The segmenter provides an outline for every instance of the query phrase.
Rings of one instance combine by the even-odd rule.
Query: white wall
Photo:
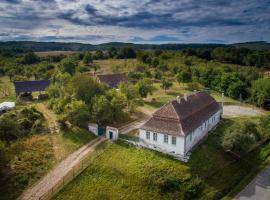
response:
[[[185,141],[184,137],[176,137],[176,145],[172,144],[172,136],[170,135],[168,135],[168,143],[164,143],[164,134],[160,133],[157,133],[157,141],[154,141],[153,138],[153,133],[152,131],[148,131],[150,132],[150,139],[146,139],[146,130],[142,129],[139,129],[139,135],[141,142],[147,143],[148,144],[152,146],[152,148],[154,147],[162,149],[164,151],[169,152],[173,152],[176,154],[184,155],[184,141]]]
[[[221,112],[222,111],[219,111],[212,116],[199,127],[194,131],[186,136],[185,139],[186,140],[185,143],[186,146],[185,147],[186,153],[192,149],[201,139],[207,135],[209,131],[217,125],[220,120]]]
[[[146,139],[146,130],[142,129],[139,129],[139,135],[141,142],[145,143],[151,146],[151,150],[154,147],[162,149],[164,151],[171,152],[175,152],[175,154],[185,155],[188,152],[204,137],[206,136],[211,129],[217,125],[220,120],[221,113],[221,109],[211,117],[206,121],[199,127],[196,130],[184,137],[180,136],[176,137],[176,145],[172,145],[172,136],[168,134],[168,143],[164,143],[164,134],[162,133],[157,133],[157,141],[153,141],[153,132],[149,130],[150,134],[150,139]]]

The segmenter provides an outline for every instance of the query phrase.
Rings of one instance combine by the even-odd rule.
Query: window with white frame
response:
[[[150,132],[148,130],[146,133],[146,139],[150,140]]]
[[[192,132],[189,137],[191,143],[192,139]]]
[[[157,133],[153,133],[153,140],[156,141],[157,141]]]
[[[172,144],[175,145],[176,145],[176,137],[172,136]]]
[[[164,137],[164,143],[168,143],[168,135],[165,134]]]

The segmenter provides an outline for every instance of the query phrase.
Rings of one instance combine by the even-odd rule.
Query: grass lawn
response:
[[[206,140],[203,144],[198,147],[192,154],[190,161],[186,164],[159,153],[149,150],[134,147],[121,142],[111,144],[106,142],[100,149],[104,149],[103,153],[99,155],[99,149],[88,168],[54,197],[53,200],[90,199],[189,199],[220,199],[223,197],[230,198],[234,197],[232,191],[238,188],[237,192],[244,186],[243,182],[246,178],[255,176],[254,170],[257,170],[263,164],[270,153],[270,144],[263,145],[254,151],[245,156],[244,160],[249,160],[255,164],[251,165],[243,160],[239,160],[224,152],[220,146],[220,140],[225,129],[232,125],[236,121],[226,119]],[[243,119],[233,119],[237,121]]]
[[[153,94],[149,96],[145,99],[145,105],[139,110],[148,110],[153,112],[154,111],[170,101],[176,99],[176,97],[180,95],[180,96],[186,93],[194,92],[187,89],[186,84],[182,83],[181,86],[179,83],[175,82],[174,82],[172,87],[166,92],[159,86],[162,84],[158,83],[155,83],[153,84],[154,88]],[[219,102],[221,102],[221,94],[217,93],[219,92],[211,91],[211,95]],[[234,104],[238,102],[229,97],[225,97],[224,100],[225,103],[230,104]]]

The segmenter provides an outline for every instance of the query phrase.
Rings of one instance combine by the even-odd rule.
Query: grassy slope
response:
[[[10,165],[11,165],[13,169],[6,171],[10,173],[5,173],[5,177],[0,180],[0,199],[16,199],[22,192],[26,188],[31,185],[41,177],[53,166],[54,160],[52,145],[49,138],[45,135],[46,136],[34,136],[14,142],[8,147],[9,156],[11,157]]]
[[[236,161],[234,157],[224,152],[220,146],[220,141],[223,133],[226,128],[235,122],[227,119],[208,137],[206,141],[193,152],[190,161],[186,164],[172,159],[164,155],[149,150],[141,149],[126,145],[120,141],[105,148],[105,152],[94,159],[88,168],[77,178],[63,189],[59,194],[54,197],[55,200],[88,199],[171,199],[176,196],[181,199],[183,196],[183,189],[185,186],[180,187],[175,193],[161,193],[155,185],[159,177],[165,177],[171,174],[178,174],[175,178],[179,180],[189,177],[199,177],[203,180],[202,190],[200,194],[200,199],[219,199],[225,195],[233,196],[228,192],[236,188],[241,189],[240,185],[245,178],[254,176],[254,171],[260,166],[270,153],[270,144],[266,144],[255,151],[248,154],[244,159],[251,161],[255,165],[251,165],[245,161]],[[150,184],[148,181],[154,176],[155,177]],[[233,119],[237,121],[243,119]]]

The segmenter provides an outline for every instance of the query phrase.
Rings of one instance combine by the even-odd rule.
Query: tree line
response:
[[[183,50],[184,53],[189,56],[195,56],[208,60],[216,60],[220,62],[227,63],[250,66],[254,66],[254,67],[270,69],[270,51],[268,50],[251,50],[247,48],[232,48],[216,47],[218,48],[210,49],[187,49]]]

